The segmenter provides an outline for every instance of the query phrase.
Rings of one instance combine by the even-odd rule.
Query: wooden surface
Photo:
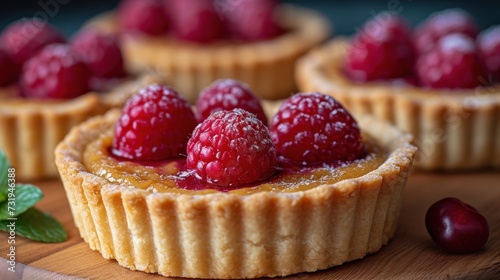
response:
[[[313,280],[340,279],[467,279],[500,279],[500,171],[462,174],[412,174],[405,191],[399,228],[394,239],[377,253],[360,260],[319,272],[294,275],[282,279],[309,279]],[[105,259],[97,252],[91,250],[82,240],[73,224],[72,218],[62,185],[59,181],[36,183],[43,189],[45,196],[37,207],[54,215],[66,228],[69,238],[65,243],[47,244],[34,242],[18,237],[16,243],[17,273],[8,272],[6,259],[0,260],[0,279],[78,279],[82,278],[99,279],[165,279],[165,277],[134,271],[121,267],[114,261]],[[468,255],[450,255],[440,252],[433,244],[425,229],[424,218],[427,208],[436,201],[449,196],[455,196],[474,206],[485,215],[490,225],[490,238],[484,249],[480,252]],[[0,254],[3,259],[8,252],[7,234],[2,232],[0,236]]]

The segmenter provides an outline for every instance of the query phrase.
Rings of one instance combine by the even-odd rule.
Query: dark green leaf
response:
[[[0,202],[4,201],[7,197],[8,187],[7,181],[8,177],[8,171],[10,164],[6,156],[2,150],[0,150]]]
[[[0,203],[0,220],[4,220],[10,217],[16,217],[35,205],[43,196],[42,191],[38,187],[31,185],[27,185],[17,184],[14,192],[15,196],[4,201]]]
[[[42,212],[34,208],[30,208],[25,212],[17,217],[17,220],[13,221],[10,220],[6,221],[0,221],[0,230],[10,232],[9,226],[11,223],[15,223],[15,231],[17,235],[28,238],[35,241],[46,242],[64,242],[67,238],[67,233],[59,222],[50,215]]]

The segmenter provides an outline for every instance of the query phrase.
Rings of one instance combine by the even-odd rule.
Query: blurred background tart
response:
[[[70,42],[54,27],[37,19],[22,19],[6,27],[0,35],[0,149],[4,150],[16,171],[16,177],[25,181],[57,176],[53,153],[57,144],[73,126],[92,116],[102,113],[111,108],[120,107],[144,82],[149,83],[159,78],[145,75],[141,77],[129,75],[124,70],[121,51],[115,39],[108,34],[103,34],[94,29],[81,30]]]
[[[297,81],[301,90],[320,91],[333,95],[355,114],[371,114],[389,121],[414,135],[416,143],[420,148],[420,155],[417,164],[420,168],[430,170],[448,170],[471,169],[500,166],[500,89],[498,85],[500,70],[500,27],[494,27],[480,32],[473,19],[463,10],[451,9],[433,14],[413,31],[400,17],[386,13],[380,14],[368,21],[353,38],[337,38],[305,56],[297,65]]]
[[[194,103],[199,92],[215,80],[221,78],[234,78],[249,84],[262,98],[277,99],[291,95],[297,89],[293,80],[293,66],[295,61],[309,49],[327,39],[330,34],[330,22],[317,12],[290,5],[281,4],[277,1],[262,0],[254,1],[244,0],[240,1],[220,0],[215,1],[197,0],[174,0],[166,1],[149,0],[145,1],[123,1],[116,11],[99,15],[88,23],[101,29],[119,33],[127,68],[133,72],[141,72],[153,69],[163,72],[169,77],[169,82],[187,97],[189,102]]]

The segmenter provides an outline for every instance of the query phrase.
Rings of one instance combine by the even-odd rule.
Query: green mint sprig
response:
[[[16,217],[23,213],[27,210],[35,205],[43,196],[42,191],[37,187],[30,185],[23,185],[17,184],[14,191],[15,199],[10,201],[15,203],[11,204],[9,208],[9,200],[7,199],[1,202],[0,203],[0,221],[6,220],[10,217]]]
[[[28,238],[35,241],[46,242],[64,242],[67,238],[67,234],[62,225],[50,215],[42,212],[34,208],[36,204],[43,196],[42,192],[37,186],[22,184],[9,184],[9,175],[10,163],[1,149],[0,151],[0,230],[10,232],[13,228],[17,235]]]
[[[0,150],[0,201],[3,201],[7,199],[8,191],[8,169],[10,165],[10,164],[7,159],[7,158],[2,150]]]

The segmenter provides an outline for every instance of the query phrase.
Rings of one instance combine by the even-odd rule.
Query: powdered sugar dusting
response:
[[[491,49],[493,48],[500,43],[500,24],[499,26],[495,26],[488,29],[480,33],[480,34],[478,38],[479,45],[484,49]]]
[[[467,23],[470,19],[468,15],[464,10],[460,9],[448,9],[443,11],[435,13],[430,16],[431,21],[434,21],[434,24],[444,26],[457,26],[467,24]]]
[[[454,51],[458,50],[458,51],[466,53],[470,53],[475,52],[475,46],[474,41],[467,36],[466,35],[455,33],[457,34],[451,34],[444,37],[439,41],[440,47],[445,51]]]

